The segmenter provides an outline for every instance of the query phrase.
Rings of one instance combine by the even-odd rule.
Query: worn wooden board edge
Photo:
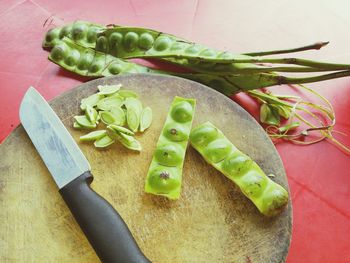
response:
[[[283,183],[286,187],[290,196],[290,190],[288,182],[283,163],[274,145],[268,136],[258,122],[246,111],[240,106],[229,98],[223,95],[217,91],[196,82],[197,85],[201,85],[203,88],[208,89],[217,94],[217,96],[222,96],[226,100],[234,104],[238,105],[239,109],[246,115],[251,119],[251,121],[255,122],[258,129],[263,133],[276,153],[278,165],[282,168],[283,172],[282,177]],[[284,250],[280,252],[281,257],[279,262],[285,262],[290,246],[292,235],[291,236],[293,221],[292,204],[291,197],[288,204],[286,209],[290,215],[289,220],[286,231],[289,233],[286,236],[285,234],[286,240],[283,241],[284,245]],[[61,98],[76,93],[85,88],[86,82],[72,89],[61,94],[48,102],[62,120],[62,116],[60,113],[60,107],[62,106],[59,102]],[[22,125],[20,123],[13,131],[10,135],[6,137],[2,144],[0,144],[0,149],[6,145],[11,139],[19,133],[25,133]],[[152,75],[156,75],[165,78],[178,78],[184,81],[189,82],[193,82],[193,81],[173,76],[167,76],[155,74],[150,74],[136,74],[140,77],[152,77]],[[107,81],[111,79],[121,79],[126,78],[131,74],[127,74],[120,76],[114,76],[103,78]],[[89,83],[100,82],[101,78],[87,82]],[[134,73],[133,76],[137,77]]]

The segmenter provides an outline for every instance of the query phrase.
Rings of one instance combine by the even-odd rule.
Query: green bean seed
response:
[[[144,132],[147,128],[149,128],[152,122],[152,109],[149,107],[145,107],[142,111],[140,121],[140,132]]]
[[[202,155],[207,162],[221,172],[238,186],[243,194],[252,201],[261,213],[267,216],[273,216],[281,212],[288,202],[288,193],[283,187],[272,181],[252,159],[240,151],[230,142],[228,140],[221,131],[209,122],[207,122],[195,128],[190,136],[191,145]],[[208,144],[203,142],[200,138],[204,137],[205,131],[213,134],[205,138],[211,138],[211,142]],[[214,129],[215,130],[216,138],[214,135]]]
[[[120,89],[122,85],[121,84],[117,84],[115,85],[98,85],[99,94],[105,95],[108,96],[114,94],[119,90],[120,90]]]
[[[171,141],[180,142],[187,140],[188,140],[188,136],[189,132],[188,129],[181,124],[176,122],[170,122],[164,127],[163,131],[163,135],[168,139]]]
[[[151,48],[154,42],[154,39],[152,35],[148,33],[144,33],[142,34],[141,34],[139,42],[139,47],[142,49],[147,50]]]
[[[85,35],[87,30],[87,25],[84,24],[84,23],[76,22],[78,23],[74,23],[72,29],[71,34],[73,39],[75,40],[79,40],[83,38],[84,38]]]
[[[62,60],[67,54],[69,52],[68,49],[67,45],[63,44],[65,43],[61,43],[57,45],[52,49],[51,54],[52,58],[58,61]]]
[[[107,136],[107,131],[105,130],[97,130],[99,131],[94,131],[82,136],[80,136],[80,141],[94,141],[99,139],[105,136],[106,134]]]
[[[149,173],[149,178],[148,182],[150,187],[158,194],[165,194],[180,187],[180,181],[181,179],[177,168],[169,167],[159,165]]]
[[[103,148],[107,147],[111,145],[115,142],[110,136],[106,135],[105,135],[94,142],[94,146],[97,148]]]
[[[124,40],[124,46],[126,50],[131,51],[135,50],[135,49],[137,46],[139,38],[138,34],[134,32],[129,32],[125,35]]]
[[[156,149],[153,154],[153,156],[147,175],[145,186],[145,192],[166,197],[174,200],[180,197],[182,178],[182,171],[186,149],[188,142],[188,138],[192,123],[196,101],[193,99],[188,99],[179,97],[175,97],[171,105],[162,131],[157,143]],[[186,105],[186,103],[190,105],[190,109],[185,115],[186,122],[183,122],[183,111],[179,109],[180,105]],[[177,116],[178,113],[181,117]],[[186,114],[192,114],[189,116]]]
[[[96,123],[89,122],[91,121],[85,116],[75,116],[74,118],[76,122],[80,125],[85,128],[91,129],[96,128]]]
[[[78,51],[74,50],[69,53],[69,54],[65,59],[65,63],[69,66],[75,66],[79,60],[80,58],[80,53]]]
[[[206,146],[211,142],[217,138],[218,134],[218,132],[216,128],[212,126],[207,125],[203,126],[200,126],[192,130],[190,134],[190,142],[198,147],[202,147]]]
[[[188,102],[186,101],[182,101],[175,105],[172,110],[171,115],[174,120],[181,123],[189,121],[192,119],[193,111],[192,105]]]

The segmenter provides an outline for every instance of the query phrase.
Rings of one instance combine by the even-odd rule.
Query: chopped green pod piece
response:
[[[99,114],[102,121],[104,123],[107,125],[109,125],[117,122],[117,118],[119,118],[112,113],[113,112],[107,111],[100,111]]]
[[[107,111],[112,109],[113,108],[117,107],[121,107],[123,103],[123,101],[120,97],[114,96],[110,96],[112,97],[106,97],[100,100],[97,104],[97,108],[100,110],[102,110]]]
[[[113,139],[109,136],[108,135],[104,135],[104,136],[98,139],[94,142],[94,146],[97,148],[103,148],[107,147],[111,145],[115,142],[114,139]]]
[[[128,110],[132,108],[139,114],[141,114],[142,110],[142,103],[139,99],[132,97],[127,97],[124,102],[124,104],[127,110]]]
[[[108,96],[116,93],[120,89],[122,85],[121,84],[117,84],[115,85],[98,85],[99,94],[105,95]]]
[[[95,123],[97,124],[98,117],[98,113],[97,112],[94,108],[87,104],[86,107],[86,112],[85,110],[86,116],[89,120],[91,123]]]
[[[139,127],[140,121],[139,115],[135,109],[134,108],[130,108],[128,109],[126,114],[127,118],[127,124],[130,129],[134,132],[137,132]]]
[[[94,141],[99,139],[103,137],[107,134],[107,131],[105,130],[97,130],[99,131],[94,131],[82,136],[80,136],[80,141]]]
[[[119,141],[120,141],[122,145],[131,150],[132,150],[136,151],[141,152],[142,148],[141,144],[132,136],[130,136],[126,134],[121,132],[117,132],[117,136],[116,136]]]
[[[179,199],[181,191],[183,165],[188,143],[189,134],[191,129],[196,101],[193,99],[177,97],[176,95],[171,105],[157,144],[147,175],[145,185],[145,192],[151,194],[164,196],[172,200]],[[175,110],[180,106],[177,105],[185,105],[189,104],[191,109],[189,112],[191,116],[186,116],[187,121],[183,122],[183,112],[179,110]],[[175,116],[177,114],[181,115],[181,117]]]
[[[149,128],[152,122],[152,109],[149,107],[145,107],[142,111],[140,121],[140,132],[144,132],[147,128]]]
[[[116,132],[123,133],[127,135],[133,136],[135,135],[134,132],[133,132],[128,129],[124,127],[113,124],[110,125],[106,127],[109,128]]]
[[[260,212],[266,216],[274,216],[281,212],[288,203],[288,192],[281,186],[268,177],[260,167],[248,156],[237,149],[225,136],[221,131],[210,122],[206,122],[193,129],[194,135],[190,134],[190,141],[192,146],[203,156],[205,160],[237,185],[243,194],[253,202]],[[198,131],[208,131],[208,133],[212,133],[213,129],[217,131],[215,139],[212,135],[206,137],[204,133]],[[201,136],[208,138],[210,137],[212,141],[208,144],[199,143],[206,140],[200,140]],[[230,144],[229,148],[226,144]]]
[[[138,95],[136,92],[129,90],[122,89],[124,90],[120,90],[119,89],[118,94],[121,96],[125,98],[134,97],[132,98],[137,98],[138,96]]]
[[[85,116],[74,116],[75,121],[80,125],[85,128],[87,128],[91,129],[96,128],[96,123],[89,122],[91,121]]]
[[[119,107],[114,107],[110,109],[110,111],[113,115],[115,119],[114,125],[115,124],[120,126],[124,126],[126,122],[126,115],[124,111],[124,110]]]
[[[73,124],[73,128],[78,129],[83,129],[85,128],[78,123],[79,122],[74,121]]]
[[[83,110],[86,110],[86,105],[88,105],[92,107],[96,106],[97,104],[104,96],[100,94],[93,94],[88,97],[81,100],[80,108]]]
[[[198,126],[192,130],[190,134],[190,138],[191,144],[194,144],[199,147],[203,147],[207,145],[218,137],[218,132],[216,128],[212,126]]]

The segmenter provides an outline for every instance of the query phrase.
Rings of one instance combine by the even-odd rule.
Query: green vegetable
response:
[[[92,129],[96,128],[96,123],[92,123],[86,116],[75,116],[74,118],[77,123],[84,128]]]
[[[90,96],[81,100],[80,108],[83,110],[86,110],[86,106],[89,105],[91,107],[92,107],[96,106],[99,101],[103,98],[103,95],[99,94],[94,94]]]
[[[119,107],[114,107],[109,110],[112,115],[113,115],[114,119],[114,124],[121,126],[124,126],[126,122],[126,116],[124,111]]]
[[[252,159],[237,149],[224,135],[219,129],[209,122],[207,122],[194,128],[190,135],[190,140],[191,144],[204,158],[207,162],[213,166],[231,180],[239,187],[243,194],[251,200],[262,214],[269,216],[274,216],[281,212],[288,203],[288,192],[281,186],[270,179]]]
[[[136,151],[141,152],[142,148],[140,143],[132,136],[126,134],[122,132],[119,132],[114,129],[112,129],[116,132],[115,135],[118,141],[121,142],[122,145],[129,149]]]
[[[122,106],[123,104],[123,98],[118,96],[112,96],[110,97],[106,97],[102,99],[97,103],[97,107],[99,110],[103,110],[105,111],[110,110],[113,108],[117,108]]]
[[[90,105],[86,105],[86,111],[85,109],[86,116],[89,120],[91,123],[95,123],[98,124],[98,114],[96,110],[92,107]]]
[[[126,90],[122,89],[124,90],[119,90],[118,94],[123,97],[126,98],[130,97],[137,98],[138,96],[136,92],[130,90]]]
[[[105,136],[106,134],[107,136],[107,131],[105,130],[97,130],[99,131],[94,131],[82,136],[80,136],[80,141],[94,141],[99,139]]]
[[[102,121],[104,123],[107,125],[115,123],[119,122],[118,121],[118,116],[117,116],[111,112],[109,111],[100,111],[99,114]]]
[[[123,133],[127,135],[133,136],[135,135],[134,132],[133,132],[128,129],[124,127],[112,124],[106,127],[109,128],[116,132],[121,133]]]
[[[140,132],[144,132],[146,129],[150,127],[152,120],[152,109],[149,107],[145,107],[142,111],[140,121]]]
[[[58,43],[65,37],[68,37],[76,41],[81,45],[88,47],[95,48],[95,44],[97,37],[97,32],[101,30],[105,29],[105,26],[99,25],[84,21],[77,21],[66,25],[62,27],[51,29],[46,33],[42,46],[46,48],[55,46]]]
[[[181,191],[182,173],[183,165],[189,134],[192,124],[196,102],[194,99],[188,99],[179,97],[175,97],[170,107],[170,109],[156,147],[147,175],[145,186],[145,191],[152,194],[164,196],[170,199],[178,199]]]
[[[97,87],[99,91],[99,93],[97,94],[108,95],[106,96],[114,94],[119,91],[122,85],[120,84],[116,84],[118,85],[98,85],[98,87]]]
[[[97,148],[104,148],[109,146],[113,144],[114,143],[114,139],[113,139],[108,135],[104,135],[104,136],[98,139],[94,142],[94,146]]]

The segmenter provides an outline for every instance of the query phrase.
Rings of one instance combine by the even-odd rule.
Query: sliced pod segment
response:
[[[194,99],[175,97],[171,105],[163,128],[159,137],[147,175],[145,186],[145,191],[152,194],[164,196],[170,199],[177,199],[180,197],[182,178],[183,164],[194,114],[196,102]]]

